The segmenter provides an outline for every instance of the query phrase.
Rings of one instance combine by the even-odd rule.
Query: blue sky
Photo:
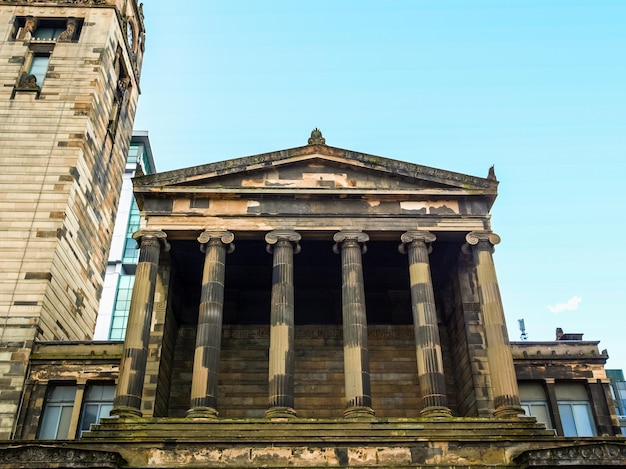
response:
[[[141,85],[142,92],[135,128],[148,130],[159,171],[304,145],[313,127],[320,127],[329,145],[484,177],[493,163],[501,186],[493,212],[493,230],[503,238],[494,255],[511,339],[520,339],[516,320],[524,317],[529,340],[554,340],[556,326],[568,332],[583,332],[585,340],[601,340],[600,349],[609,349],[608,368],[626,368],[626,198],[622,187],[626,165],[626,0],[509,0],[315,1],[179,1],[145,3],[147,42]]]

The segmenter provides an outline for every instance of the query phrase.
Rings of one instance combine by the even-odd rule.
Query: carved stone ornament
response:
[[[333,241],[336,243],[333,247],[333,251],[338,255],[341,251],[339,245],[346,241],[352,241],[363,244],[361,251],[364,255],[367,251],[367,247],[365,243],[369,240],[369,235],[361,231],[353,230],[345,230],[337,233],[333,236]]]
[[[137,242],[137,247],[139,248],[143,239],[155,238],[159,241],[162,246],[162,249],[166,252],[170,250],[170,245],[167,241],[167,235],[165,232],[156,230],[137,230],[132,236]]]
[[[28,469],[65,468],[74,468],[79,469],[96,467],[104,469],[118,469],[126,462],[118,453],[92,450],[85,450],[72,448],[40,445],[25,445],[0,449],[0,467],[8,469]]]
[[[626,445],[622,443],[598,443],[594,444],[580,444],[569,446],[525,451],[513,459],[523,467],[544,467],[567,466],[587,467],[592,466],[623,466],[626,462]]]
[[[67,19],[66,28],[57,38],[57,42],[73,42],[77,27],[77,22],[76,18],[71,18],[71,17]]]
[[[271,245],[275,244],[280,240],[285,240],[290,242],[295,243],[294,249],[294,253],[297,254],[301,251],[301,247],[298,242],[301,240],[301,235],[295,231],[288,229],[278,229],[270,232],[265,235],[265,241],[269,244],[266,248],[267,252],[270,253],[272,252]]]
[[[223,244],[227,245],[228,251],[226,252],[231,253],[235,250],[235,245],[231,243],[234,241],[234,235],[232,232],[225,230],[207,230],[202,232],[197,239],[201,246],[200,248],[202,252],[205,252],[205,244],[209,243],[213,239],[219,239]]]
[[[498,235],[490,231],[472,231],[466,235],[466,240],[468,244],[473,245],[477,245],[481,241],[488,241],[492,245],[496,245],[500,243],[501,239]]]
[[[35,76],[27,73],[23,72],[20,77],[17,88],[20,90],[38,90],[40,89],[37,83],[37,80]]]
[[[318,128],[316,128],[311,132],[311,136],[308,140],[308,144],[311,145],[325,145],[326,143],[325,139],[323,138],[322,133]]]
[[[401,243],[398,247],[399,252],[406,255],[406,244],[411,243],[415,241],[421,241],[427,245],[429,255],[432,251],[432,247],[429,245],[436,240],[436,236],[432,233],[428,231],[423,230],[407,231],[401,235]]]
[[[28,41],[32,38],[32,34],[36,28],[37,22],[37,18],[33,17],[34,16],[30,16],[25,19],[25,24],[18,32],[16,40]]]

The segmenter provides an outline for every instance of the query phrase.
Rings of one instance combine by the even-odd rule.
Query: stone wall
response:
[[[345,406],[342,330],[340,325],[314,326],[301,325],[295,328],[295,407],[299,418],[340,418]],[[218,408],[221,418],[262,418],[268,405],[268,374],[269,326],[237,326],[225,325],[223,331],[219,378]],[[415,417],[419,415],[420,405],[413,326],[368,326],[370,367],[373,406],[378,417]],[[194,327],[183,327],[179,330],[172,372],[169,417],[184,417],[189,404],[195,331]]]

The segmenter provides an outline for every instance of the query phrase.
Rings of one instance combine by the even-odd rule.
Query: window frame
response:
[[[42,409],[42,414],[37,433],[37,440],[62,440],[71,439],[72,429],[72,421],[78,393],[78,387],[75,382],[70,383],[52,383],[48,385]],[[60,389],[68,390],[73,389],[73,394],[72,399],[66,398],[64,399],[54,398],[53,394]],[[52,409],[61,408],[58,416],[53,416]],[[54,427],[54,437],[48,437],[47,432],[52,430]],[[49,421],[53,427],[46,428],[48,421],[54,418],[56,422]],[[59,433],[62,426],[65,427],[64,436]],[[68,419],[64,424],[63,419]]]
[[[83,396],[81,406],[80,416],[77,427],[77,438],[81,438],[83,433],[89,430],[90,426],[99,422],[101,418],[109,416],[110,411],[113,407],[113,403],[115,392],[115,382],[90,382],[86,387]],[[109,390],[111,391],[111,395],[107,397],[94,398],[88,395],[98,387]],[[92,421],[90,420],[86,422],[86,418],[87,408],[90,406],[97,406],[96,418]],[[103,415],[105,411],[107,415]]]

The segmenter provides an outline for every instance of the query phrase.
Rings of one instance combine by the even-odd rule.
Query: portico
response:
[[[417,417],[428,418],[513,416],[519,414],[519,398],[499,298],[491,255],[476,239],[493,239],[488,213],[498,188],[493,172],[484,179],[330,147],[313,135],[308,146],[137,178],[134,183],[146,230],[163,232],[171,249],[160,261],[163,319],[149,318],[152,333],[164,337],[145,359],[147,368],[156,370],[156,376],[143,382],[142,402],[125,400],[124,407],[135,406],[126,416],[214,418],[338,418]],[[477,302],[482,316],[478,325],[466,321],[464,309]],[[480,352],[485,350],[485,338],[502,347],[484,361]],[[138,306],[130,311],[130,318],[151,314]],[[149,279],[136,278],[135,290],[143,292]],[[494,386],[480,383],[486,369]],[[468,275],[476,291],[465,288]],[[123,366],[119,382],[128,380]],[[126,337],[129,348],[134,338]]]

